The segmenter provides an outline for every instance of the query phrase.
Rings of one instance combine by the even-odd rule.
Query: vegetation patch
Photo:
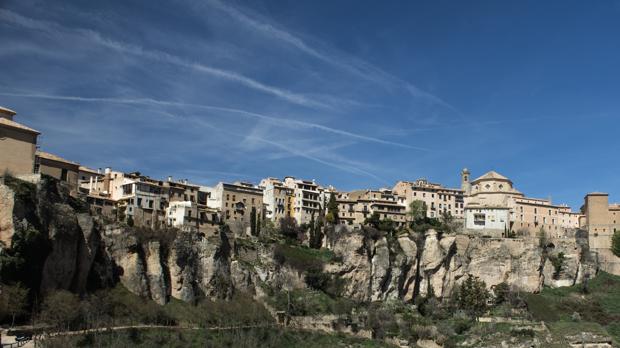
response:
[[[352,309],[358,307],[358,304],[352,300],[344,298],[333,298],[321,291],[310,289],[297,289],[289,291],[278,291],[267,288],[267,291],[270,296],[268,302],[278,310],[287,312],[293,316],[308,316],[330,314],[350,314]]]
[[[588,331],[613,337],[616,342],[620,341],[620,335],[618,322],[620,322],[620,277],[603,272],[599,272],[597,276],[586,283],[573,286],[554,289],[546,288],[539,294],[527,294],[526,299],[528,310],[534,319],[544,321],[552,328],[555,334],[559,337],[566,333],[581,331]]]
[[[177,347],[181,348],[202,347],[297,347],[301,348],[320,347],[335,347],[340,346],[356,348],[369,348],[392,347],[380,341],[357,338],[344,335],[333,335],[301,331],[295,331],[278,328],[253,328],[249,329],[223,330],[219,331],[189,330],[168,330],[156,329],[126,330],[109,333],[90,334],[86,335],[56,338],[43,341],[43,347],[50,348],[64,348],[68,346],[83,347]]]
[[[274,259],[281,265],[285,264],[290,266],[301,273],[312,270],[322,269],[325,263],[331,262],[334,258],[334,254],[333,251],[326,249],[314,249],[306,247],[286,244],[278,244],[274,250]]]

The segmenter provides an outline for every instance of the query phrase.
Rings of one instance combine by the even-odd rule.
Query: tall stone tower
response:
[[[467,196],[470,194],[471,190],[470,177],[470,173],[468,169],[464,168],[461,173],[461,188],[464,192],[464,195]]]

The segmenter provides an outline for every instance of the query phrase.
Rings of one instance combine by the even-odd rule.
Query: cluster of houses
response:
[[[450,188],[422,179],[398,182],[391,188],[371,189],[342,192],[331,186],[324,186],[314,181],[291,177],[262,179],[258,184],[243,182],[226,183],[221,182],[214,186],[204,186],[190,183],[186,180],[154,179],[137,172],[127,173],[110,169],[91,169],[53,154],[37,150],[37,138],[40,132],[14,121],[15,111],[0,107],[0,176],[8,174],[27,180],[36,180],[42,174],[54,177],[68,185],[72,194],[84,197],[95,212],[141,226],[158,227],[168,226],[204,229],[222,222],[249,230],[253,219],[270,220],[276,223],[287,217],[295,219],[299,225],[305,224],[325,212],[330,199],[335,199],[338,206],[338,222],[356,228],[369,217],[376,213],[382,219],[389,219],[401,226],[409,221],[408,209],[413,201],[423,201],[428,218],[439,218],[446,213],[463,222],[464,231],[493,237],[520,236],[536,236],[541,229],[554,238],[566,237],[579,228],[589,231],[590,247],[608,260],[616,272],[620,274],[620,264],[610,253],[612,233],[620,228],[620,204],[610,204],[607,193],[590,193],[585,196],[584,206],[577,213],[565,205],[553,204],[551,200],[527,197],[515,188],[511,180],[493,171],[472,180],[468,169],[461,171],[461,188]]]

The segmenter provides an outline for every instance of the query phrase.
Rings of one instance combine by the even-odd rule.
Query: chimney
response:
[[[167,180],[168,182],[172,182],[173,178],[172,176],[168,176]]]
[[[13,116],[16,115],[16,112],[7,108],[1,107],[0,105],[0,118],[5,118],[12,121],[13,120]]]

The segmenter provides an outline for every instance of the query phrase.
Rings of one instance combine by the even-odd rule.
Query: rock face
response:
[[[29,264],[31,272],[40,272],[40,288],[42,292],[63,288],[79,293],[120,283],[133,293],[163,304],[173,298],[191,302],[201,297],[230,298],[236,290],[258,295],[263,293],[262,285],[287,290],[306,286],[304,273],[274,260],[274,244],[260,243],[245,236],[237,238],[225,227],[220,228],[219,233],[208,237],[200,233],[175,230],[146,231],[110,223],[90,215],[88,208],[69,196],[66,189],[56,182],[46,179],[37,184],[16,188],[0,185],[0,237],[6,246],[12,245],[6,242],[38,240],[36,256]],[[324,266],[323,272],[341,281],[340,295],[358,301],[413,300],[426,296],[448,297],[456,286],[469,274],[479,277],[489,288],[503,282],[523,291],[536,292],[544,285],[553,287],[573,285],[597,273],[597,260],[589,253],[587,237],[581,230],[562,239],[546,241],[545,248],[540,248],[538,239],[514,239],[486,238],[456,234],[443,236],[431,229],[423,235],[413,234],[387,235],[371,230],[348,231],[340,225],[325,242],[337,257]]]
[[[13,218],[14,196],[13,191],[9,187],[4,185],[0,185],[0,242],[7,247],[10,247],[12,237],[14,233]]]
[[[423,238],[417,240],[412,236],[403,235],[393,239],[383,237],[372,243],[365,242],[363,235],[353,232],[334,244],[333,251],[342,256],[342,263],[326,267],[326,271],[347,280],[344,296],[359,300],[372,301],[400,298],[406,301],[412,301],[418,296],[427,296],[431,294],[438,297],[449,297],[453,289],[469,274],[479,277],[490,288],[503,282],[516,289],[527,292],[538,292],[542,286],[568,286],[581,282],[585,274],[592,276],[597,273],[597,264],[582,241],[583,237],[567,238],[557,242],[554,247],[540,248],[538,239],[483,238],[463,235],[452,235],[440,237],[434,230],[429,230]],[[555,275],[551,260],[559,252],[565,254],[561,273]]]

